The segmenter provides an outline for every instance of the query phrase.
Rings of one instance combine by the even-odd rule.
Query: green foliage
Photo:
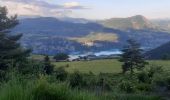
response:
[[[140,46],[140,44],[139,44],[134,40],[131,39],[127,41],[128,43],[128,45],[124,47],[123,51],[122,49],[123,54],[121,55],[120,62],[123,62],[122,68],[123,72],[124,73],[128,71],[130,71],[132,75],[133,72],[134,74],[134,69],[140,69],[144,68],[147,63],[144,59],[143,54],[142,56],[142,51],[143,51]]]
[[[56,55],[55,54],[54,59],[57,60],[55,61],[66,60],[69,58],[68,54],[64,53],[60,53]]]
[[[26,84],[24,84],[18,81],[20,80],[16,79],[13,79],[15,80],[11,80],[7,83],[1,85],[0,90],[0,100],[33,100],[32,98],[33,96],[31,95],[31,91],[33,84],[29,84],[29,82]]]
[[[162,56],[162,60],[169,60],[170,59],[170,55],[168,54],[163,54]]]
[[[10,29],[14,27],[18,24],[17,16],[16,15],[14,16],[8,17],[8,15],[6,7],[0,7],[0,69],[2,73],[1,74],[5,72],[6,74],[6,71],[12,68],[14,68],[14,67],[19,69],[19,66],[22,66],[22,62],[24,62],[30,51],[31,50],[26,50],[21,47],[19,42],[18,41],[22,36],[21,34],[12,36],[8,34]]]
[[[163,100],[158,96],[152,96],[148,95],[134,94],[118,94],[113,98],[116,100]]]
[[[135,91],[135,89],[134,84],[130,81],[122,81],[118,86],[120,90],[126,92],[127,93],[131,93]]]
[[[145,92],[143,93],[150,92],[154,89],[153,88],[151,84],[143,83],[138,83],[140,84],[136,84],[136,89],[140,92]]]
[[[44,76],[40,76],[42,77],[36,81],[27,81],[25,82],[17,80],[11,80],[10,82],[6,83],[2,86],[1,85],[0,94],[0,100],[92,100],[99,100],[98,97],[97,97],[92,94],[86,92],[75,90],[70,89],[69,86],[64,83],[54,84],[56,83],[49,83]]]
[[[65,71],[64,67],[61,67],[57,68],[54,72],[54,74],[57,80],[64,81],[67,79],[68,74],[69,73]]]
[[[53,73],[54,71],[54,65],[51,64],[49,56],[45,56],[44,61],[44,70],[47,75],[48,73],[48,75]]]
[[[71,87],[75,88],[79,88],[83,87],[86,83],[83,78],[83,74],[79,73],[81,72],[75,71],[74,73],[70,75],[69,83]]]
[[[150,83],[150,81],[151,81],[149,76],[147,72],[143,71],[141,72],[139,72],[137,76],[139,81],[139,82],[146,83]]]
[[[68,97],[64,95],[69,95],[65,93],[68,91],[69,91],[67,86],[61,85],[62,86],[55,84],[49,84],[46,80],[42,79],[40,79],[36,85],[33,91],[34,99],[35,100],[68,100]]]

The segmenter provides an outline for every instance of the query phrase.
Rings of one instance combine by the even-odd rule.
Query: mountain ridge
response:
[[[54,54],[57,52],[67,52],[86,51],[91,50],[89,51],[102,50],[108,50],[116,48],[121,49],[126,42],[127,39],[131,38],[135,39],[140,43],[141,43],[143,47],[147,47],[154,48],[169,41],[170,35],[169,33],[163,31],[155,30],[157,29],[141,28],[131,28],[127,30],[120,29],[116,29],[105,26],[98,22],[92,21],[87,22],[89,23],[79,23],[71,22],[67,20],[60,20],[56,18],[50,17],[40,17],[36,18],[32,18],[20,19],[20,24],[12,30],[11,34],[14,33],[23,33],[23,37],[21,40],[22,45],[29,48],[29,47],[33,48],[33,52],[35,53],[39,53],[43,54],[47,53]],[[95,45],[94,45],[89,48],[82,44],[85,44],[78,41],[82,41],[83,40],[89,40],[84,42],[94,42]],[[137,17],[132,17],[130,21],[133,19],[133,20],[138,21],[142,20],[142,22],[146,22],[145,20],[149,21],[141,16],[135,16]],[[116,42],[114,41],[110,41],[110,39],[115,39],[116,36]],[[51,39],[49,38],[54,37],[56,38]],[[46,50],[46,48],[48,48],[51,50]],[[89,35],[93,33],[96,33],[92,35]],[[74,40],[70,39],[72,38],[76,39]],[[149,23],[145,23],[146,25]],[[86,39],[89,38],[90,36],[90,39]],[[109,39],[108,41],[106,40]]]
[[[124,18],[113,18],[101,21],[98,22],[101,23],[103,26],[116,29],[123,30],[133,29],[137,30],[146,29],[155,29],[156,27],[153,23],[143,16],[141,15],[135,15],[135,16]]]

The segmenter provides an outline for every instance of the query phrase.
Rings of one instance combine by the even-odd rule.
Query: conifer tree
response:
[[[128,43],[124,48],[122,51],[122,56],[121,54],[120,62],[123,62],[122,68],[123,72],[124,73],[128,71],[132,72],[130,73],[132,74],[134,73],[134,69],[140,69],[144,68],[147,63],[144,58],[143,53],[142,55],[143,50],[141,49],[140,44],[135,41],[136,40],[130,39],[127,41]]]
[[[47,75],[48,73],[48,75],[53,73],[54,71],[54,66],[51,64],[49,56],[45,56],[44,59],[44,70]]]
[[[20,45],[21,44],[17,41],[22,37],[22,34],[14,35],[9,35],[10,31],[10,29],[14,28],[18,23],[17,17],[16,15],[14,16],[8,17],[8,13],[6,7],[0,7],[0,70],[5,70],[9,68],[9,66],[15,67],[14,66],[18,65],[18,62],[20,62],[25,59],[28,54],[29,54],[30,50],[23,49]]]

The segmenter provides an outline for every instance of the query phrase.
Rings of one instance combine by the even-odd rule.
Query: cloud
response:
[[[72,9],[86,9],[86,7],[82,6],[77,2],[67,2],[69,3],[65,3],[64,6],[65,8]]]
[[[8,10],[9,8],[9,12],[10,14],[27,15],[42,16],[59,17],[68,16],[72,14],[73,10],[82,9],[87,9],[83,6],[82,6],[77,2],[72,2],[66,3],[62,5],[57,4],[53,4],[40,0],[1,0],[0,5],[3,6],[7,6]]]

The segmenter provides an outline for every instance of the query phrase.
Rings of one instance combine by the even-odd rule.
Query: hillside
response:
[[[140,24],[132,28],[131,24],[127,24],[128,31],[123,28],[119,29],[115,29],[110,27],[103,26],[102,24],[88,21],[87,23],[80,21],[82,19],[77,19],[78,21],[75,19],[72,21],[64,19],[63,20],[50,17],[42,17],[32,18],[20,19],[20,24],[15,28],[11,30],[11,34],[14,33],[23,33],[23,38],[22,36],[21,42],[24,47],[32,48],[34,53],[43,54],[50,54],[52,55],[57,53],[58,52],[66,52],[68,53],[77,52],[96,51],[116,49],[121,49],[126,42],[127,39],[132,38],[136,39],[139,43],[141,43],[143,47],[150,48],[154,48],[159,46],[169,41],[170,35],[168,32],[161,31],[154,29],[153,28],[149,20],[141,16],[134,16],[136,17],[127,18],[125,21],[134,21]],[[124,23],[124,18],[123,20],[119,19],[115,24],[116,25],[120,25],[117,23]],[[89,44],[96,44],[89,47],[83,44],[87,44],[90,42],[94,42]],[[96,34],[91,34],[94,33]]]
[[[139,15],[135,15],[137,16],[134,16],[126,18],[114,18],[106,20],[99,22],[100,23],[106,27],[117,29],[124,30],[133,29],[137,30],[146,29],[154,29],[157,27],[152,23],[148,20],[148,19],[143,16]]]
[[[157,25],[160,29],[161,30],[166,32],[170,32],[170,19],[159,19],[155,20],[151,20],[152,22],[153,23]]]
[[[80,38],[70,38],[70,40],[74,40],[81,43],[91,42],[100,41],[104,41],[117,42],[118,40],[118,36],[116,34],[110,33],[92,33],[88,35]]]
[[[162,45],[150,51],[145,54],[148,59],[163,59],[165,57],[168,57],[169,60],[170,56],[170,42],[167,43]],[[166,59],[167,58],[165,58],[165,59]]]

